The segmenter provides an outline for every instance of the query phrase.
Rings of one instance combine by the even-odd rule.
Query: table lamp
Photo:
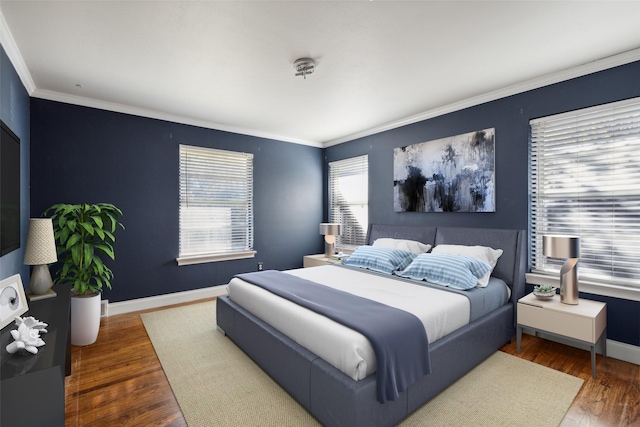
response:
[[[562,258],[567,259],[560,270],[560,299],[562,303],[575,305],[579,303],[578,290],[578,285],[577,264],[579,260],[580,244],[580,238],[577,236],[556,235],[552,236],[543,236],[543,255],[554,258]]]
[[[324,235],[325,245],[325,256],[330,257],[335,254],[335,246],[336,236],[341,234],[341,224],[335,223],[321,223],[319,229],[320,234]]]
[[[29,226],[24,258],[24,264],[35,266],[32,271],[27,294],[30,300],[35,300],[52,297],[57,295],[51,288],[53,284],[48,265],[57,261],[57,255],[52,220],[49,218],[31,218],[29,221]]]

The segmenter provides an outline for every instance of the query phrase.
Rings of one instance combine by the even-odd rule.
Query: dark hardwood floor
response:
[[[97,343],[86,347],[72,347],[72,375],[66,378],[66,426],[187,426],[139,316],[143,312],[137,312],[103,318]],[[563,421],[561,426],[640,426],[640,366],[614,359],[597,356],[597,379],[591,379],[590,354],[586,351],[531,336],[524,335],[521,354],[516,354],[516,342],[504,346],[501,350],[512,355],[582,378],[585,382]],[[553,399],[553,396],[531,396],[537,398]]]

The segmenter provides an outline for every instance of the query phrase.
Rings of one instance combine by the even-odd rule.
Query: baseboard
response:
[[[215,297],[227,295],[227,285],[220,285],[211,287],[162,295],[137,299],[113,303],[108,303],[108,316],[133,312],[137,311],[164,307],[166,306]]]
[[[640,347],[632,345],[611,340],[607,340],[607,356],[621,360],[638,365],[640,365]]]
[[[611,357],[620,360],[635,364],[640,366],[640,347],[608,339],[607,339],[606,343],[607,357]],[[563,344],[580,348],[585,350],[589,350],[588,345],[581,345],[573,341],[563,340],[562,337],[548,335],[543,332],[539,332],[536,336]],[[523,332],[532,335],[534,335],[533,331],[523,327]],[[602,353],[600,346],[596,346],[596,352],[601,355]]]

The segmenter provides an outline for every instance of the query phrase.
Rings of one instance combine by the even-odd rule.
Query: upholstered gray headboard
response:
[[[525,294],[525,276],[527,265],[526,258],[527,250],[526,230],[467,228],[469,227],[418,227],[414,226],[370,224],[368,231],[366,243],[371,245],[376,239],[385,237],[389,238],[406,239],[418,241],[435,246],[439,244],[475,245],[490,247],[503,250],[503,254],[499,259],[493,271],[492,275],[505,281],[512,289],[512,301],[516,301]]]
[[[436,231],[436,227],[422,227],[395,225],[369,224],[367,238],[367,245],[371,245],[379,238],[387,238],[404,239],[418,241],[433,246],[435,241]]]

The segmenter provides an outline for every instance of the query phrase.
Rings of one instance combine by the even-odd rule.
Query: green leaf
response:
[[[96,249],[102,250],[101,251],[112,259],[115,259],[115,255],[113,247],[107,243],[108,244],[99,244],[95,245]]]
[[[74,234],[70,236],[66,243],[65,247],[66,249],[70,249],[72,247],[77,243],[82,240],[82,236],[78,234]]]
[[[101,241],[104,241],[105,239],[105,235],[104,231],[100,228],[96,228],[95,231]]]
[[[87,269],[92,262],[94,257],[94,249],[93,245],[86,243],[84,245],[84,265]]]
[[[82,250],[81,246],[77,245],[75,245],[71,247],[71,255],[73,263],[77,266],[81,266],[82,264]]]
[[[107,230],[103,230],[105,234],[111,242],[115,242],[115,237],[112,233]]]
[[[97,226],[98,229],[102,229],[104,226],[103,221],[101,217],[96,215],[91,216],[92,219]]]
[[[94,228],[90,223],[86,222],[82,222],[78,224],[83,227],[89,234],[93,236],[95,233]]]
[[[101,259],[98,257],[97,257],[94,259],[97,272],[99,276],[103,276],[105,273],[105,266]]]
[[[55,233],[55,237],[59,242],[61,246],[65,246],[70,234],[70,229],[65,227],[59,230]]]

